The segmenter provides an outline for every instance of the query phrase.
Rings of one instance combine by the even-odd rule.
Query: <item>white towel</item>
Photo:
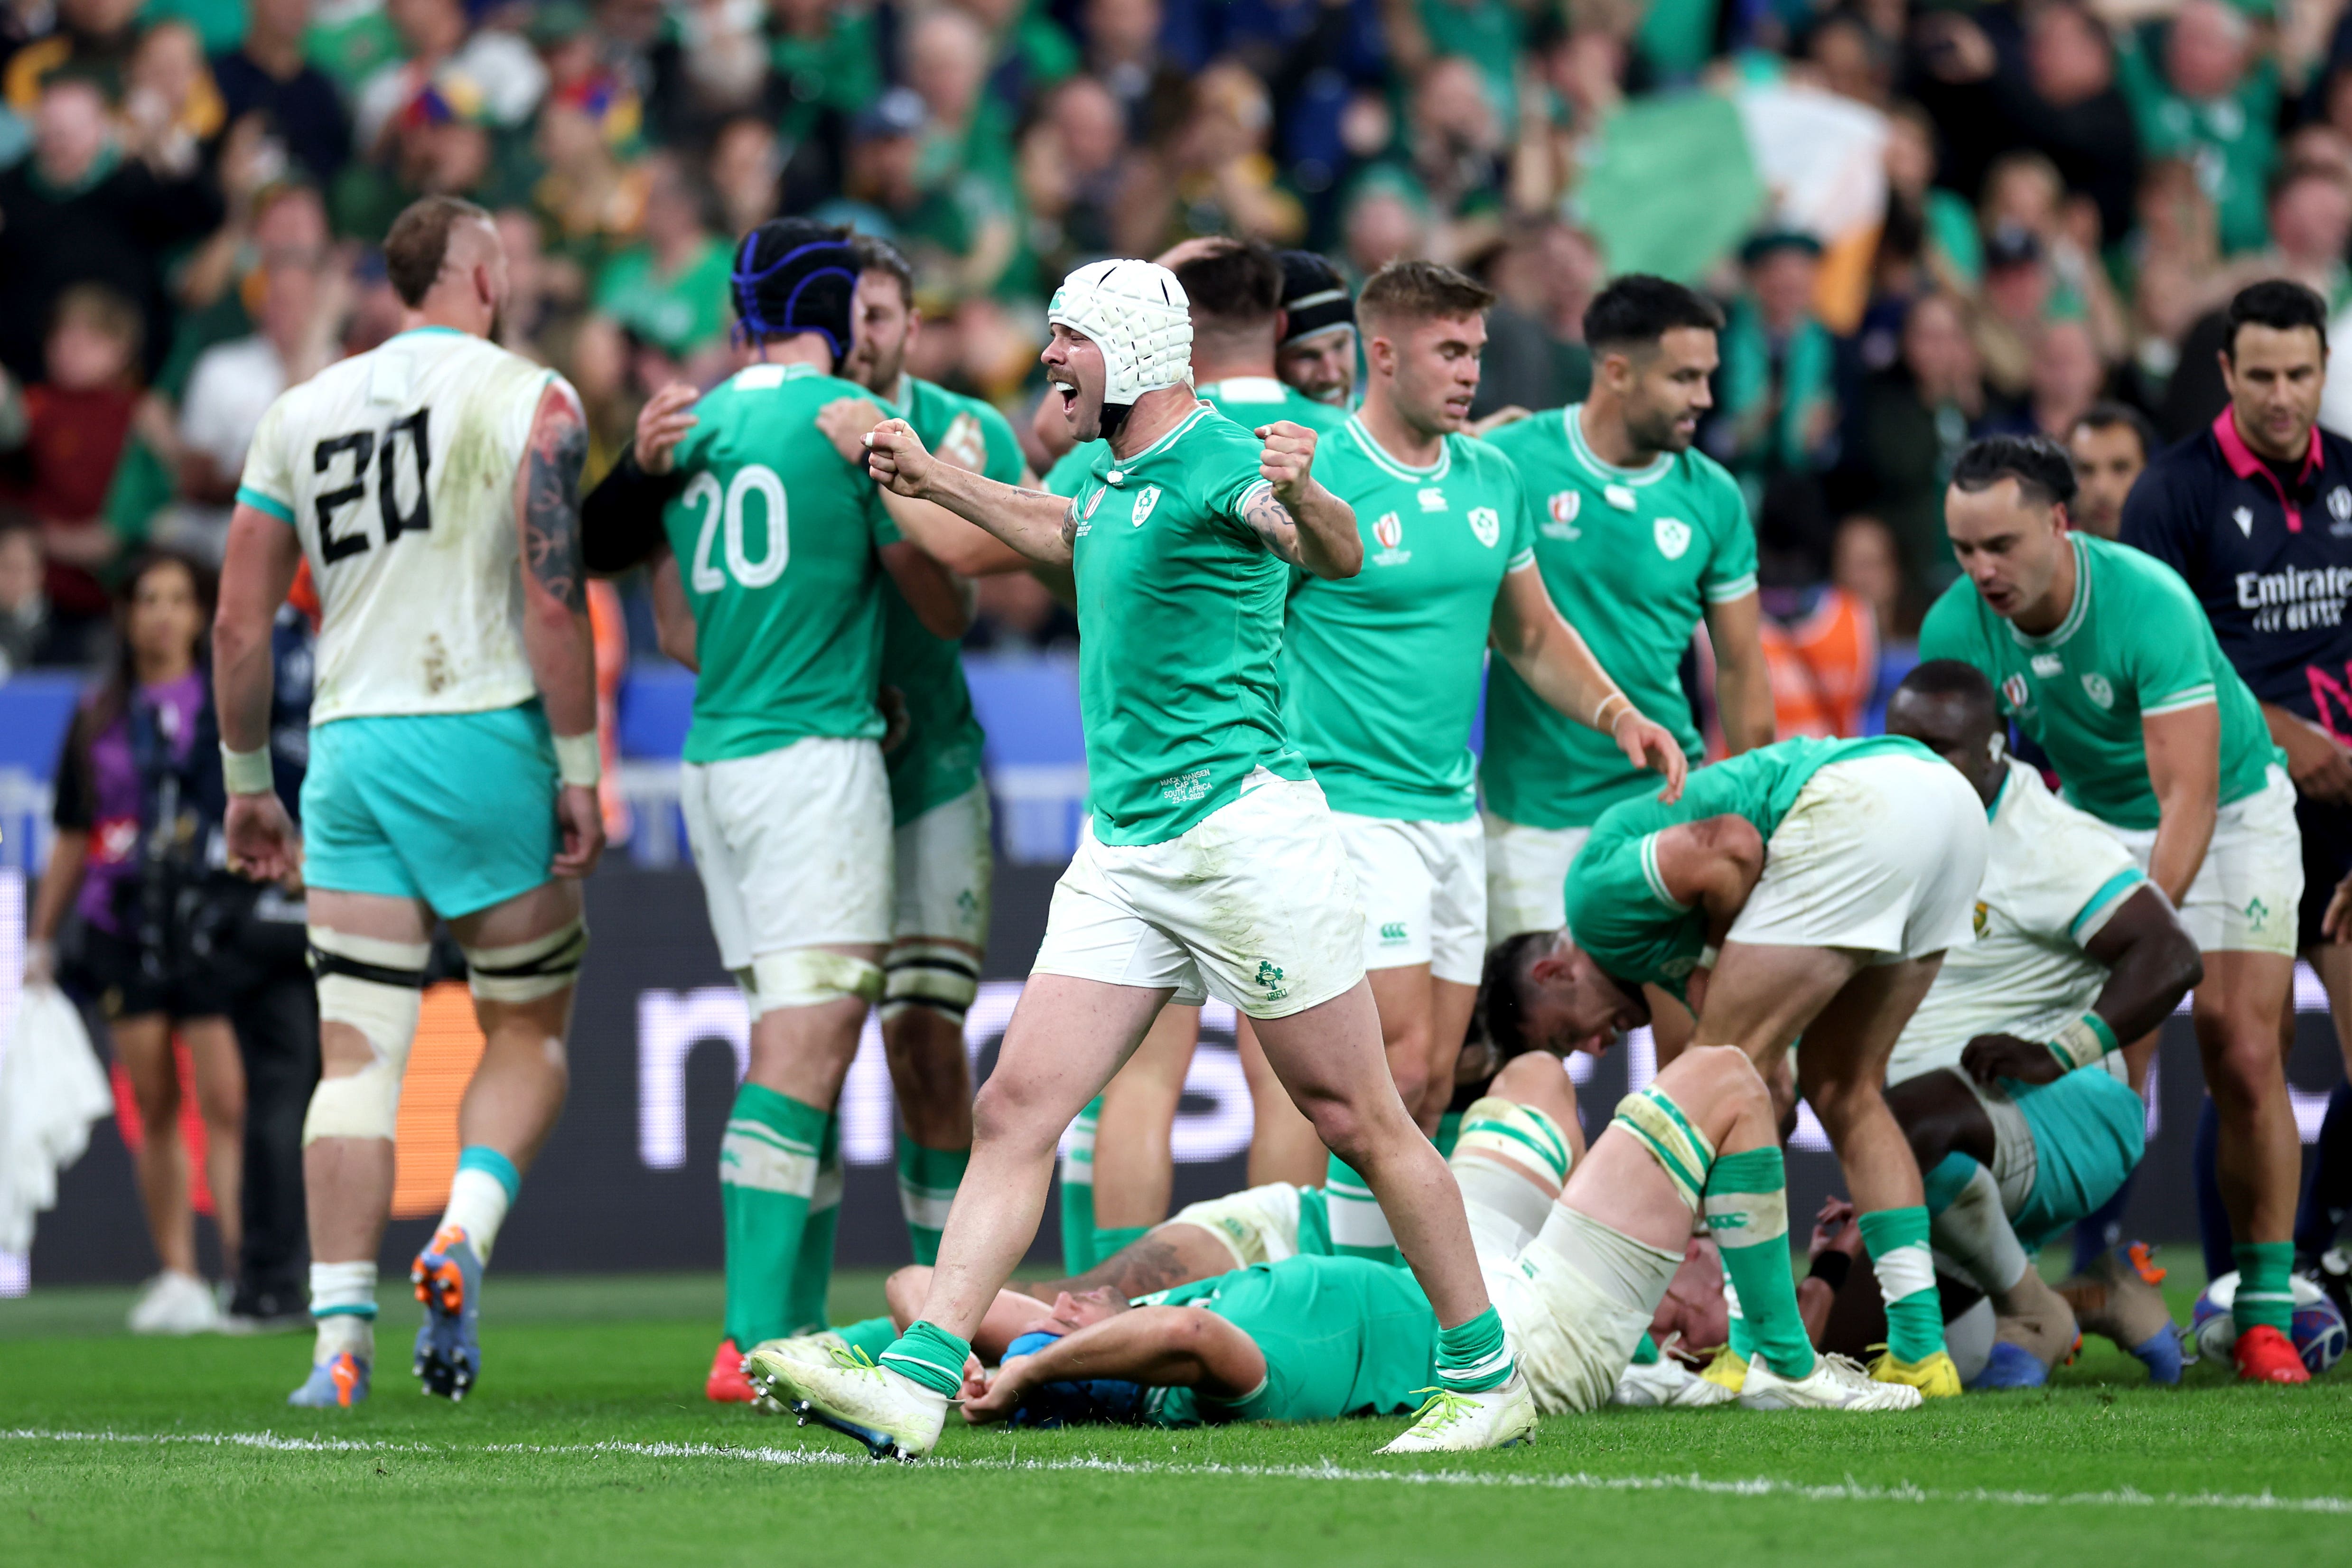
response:
[[[79,1013],[54,985],[40,985],[23,992],[5,1048],[0,1050],[0,1254],[28,1254],[37,1214],[55,1205],[58,1173],[77,1161],[87,1148],[91,1124],[113,1111],[113,1096]]]

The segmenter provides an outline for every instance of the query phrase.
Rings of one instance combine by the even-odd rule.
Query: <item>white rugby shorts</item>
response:
[[[2294,813],[2295,790],[2285,770],[2273,763],[2263,790],[2219,807],[2213,835],[2202,863],[2178,913],[2183,925],[2203,952],[2255,952],[2294,956],[2298,948],[2297,915],[2305,887],[2301,834]],[[2152,854],[2158,830],[2111,828],[2145,872]]]
[[[1486,811],[1481,813],[1486,846],[1486,942],[1491,945],[1525,931],[1553,931],[1565,926],[1564,883],[1569,868],[1591,834],[1589,827],[1549,829],[1515,824]]]
[[[1971,942],[1973,910],[1988,854],[1989,828],[1984,805],[1958,771],[1940,760],[1883,752],[1832,763],[1814,773],[1769,841],[1765,868],[1727,940],[1750,944],[1839,948],[1866,952],[1885,964],[1923,957]]]
[[[1171,988],[1178,1004],[1197,1005],[1212,994],[1253,1017],[1278,1019],[1347,993],[1364,976],[1363,918],[1354,875],[1319,786],[1259,771],[1237,798],[1173,839],[1148,846],[1104,846],[1087,827],[1053,897],[1045,937],[1032,971],[1146,988]]]
[[[751,757],[682,765],[680,804],[722,962],[730,971],[746,971],[761,955],[816,945],[883,945],[889,942],[894,843],[887,775],[878,745],[872,741],[812,737]]]
[[[1455,822],[1408,821],[1336,812],[1331,813],[1354,872],[1365,917],[1364,964],[1368,970],[1429,964],[1434,978],[1475,986],[1482,976],[1486,931],[1486,845],[1479,823],[1473,817]]]
[[[980,950],[986,946],[992,868],[990,803],[984,781],[963,795],[938,805],[895,829],[893,939],[901,942],[918,939],[960,942]]]

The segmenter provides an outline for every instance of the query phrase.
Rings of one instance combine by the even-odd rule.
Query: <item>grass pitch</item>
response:
[[[478,1392],[457,1407],[421,1397],[404,1370],[414,1303],[386,1304],[375,1397],[356,1413],[290,1412],[281,1401],[304,1369],[308,1335],[170,1342],[116,1335],[127,1292],[58,1291],[0,1306],[0,1564],[286,1564],[729,1563],[1298,1563],[1505,1560],[1614,1563],[2095,1563],[2124,1560],[2326,1563],[2352,1556],[2352,1373],[2338,1372],[2304,1390],[2237,1389],[2215,1365],[2193,1366],[2179,1389],[2149,1389],[2138,1366],[2095,1342],[2043,1393],[1974,1395],[1893,1416],[1617,1411],[1546,1422],[1533,1448],[1426,1461],[1373,1456],[1402,1421],[1170,1431],[950,1432],[932,1462],[912,1468],[874,1464],[830,1433],[703,1402],[700,1383],[717,1337],[719,1285],[713,1277],[555,1281],[493,1278],[485,1300],[485,1372]],[[878,1310],[878,1277],[839,1281],[836,1319]]]

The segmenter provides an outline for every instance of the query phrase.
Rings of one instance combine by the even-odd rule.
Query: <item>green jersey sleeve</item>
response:
[[[1951,584],[1936,601],[1922,623],[1918,645],[1919,660],[1955,659],[1987,669],[1974,587],[1965,580]]]
[[[985,444],[986,460],[982,471],[986,478],[1006,484],[1018,484],[1026,465],[1018,439],[1011,425],[1003,414],[992,406],[975,404],[972,413],[981,428]]]
[[[1515,464],[1500,450],[1489,448],[1484,455],[1496,476],[1499,488],[1510,498],[1501,509],[1506,521],[1506,574],[1537,565],[1535,552],[1536,523],[1528,505],[1526,486]]]
[[[1712,471],[1706,521],[1713,542],[1709,563],[1701,582],[1705,602],[1712,605],[1738,599],[1758,590],[1758,553],[1755,531],[1751,526],[1743,497],[1735,480],[1721,467],[1710,465]]]
[[[1646,832],[1609,824],[1606,816],[1571,865],[1564,889],[1567,921],[1573,941],[1616,980],[1661,985],[1679,996],[1705,943],[1705,913],[1671,898],[1656,865],[1656,840],[1664,828]]]
[[[877,549],[903,542],[903,535],[883,503],[879,484],[869,484],[866,495],[866,509],[872,540]]]
[[[2133,680],[2143,719],[2219,702],[2215,676],[2200,638],[2160,634],[2157,628],[2178,624],[2185,616],[2202,620],[2202,611],[2184,584],[2167,568],[2116,580],[2132,584],[2135,597],[2148,601],[2151,613],[2145,618],[2133,615],[2132,623],[2146,626],[2151,635],[2133,637],[2123,647],[2126,674]]]

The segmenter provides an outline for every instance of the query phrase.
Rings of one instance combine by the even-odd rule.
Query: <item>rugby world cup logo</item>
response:
[[[1385,550],[1394,550],[1400,547],[1402,541],[1401,518],[1395,510],[1383,513],[1376,521],[1373,530],[1376,540]]]
[[[2022,674],[2012,673],[2004,679],[2000,688],[2002,697],[2011,709],[2021,709],[2029,705],[2029,689],[2027,681]]]

